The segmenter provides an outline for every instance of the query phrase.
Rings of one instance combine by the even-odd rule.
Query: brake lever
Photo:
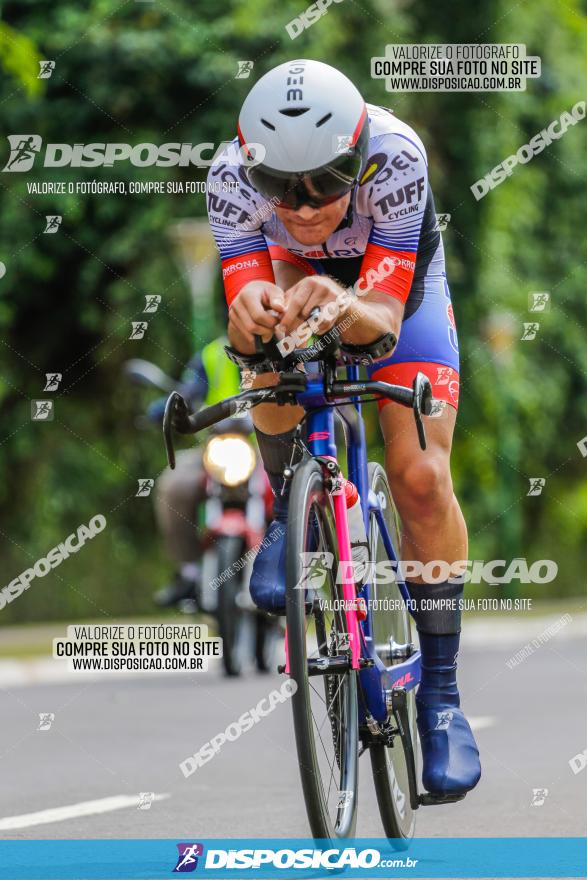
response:
[[[424,451],[427,445],[426,436],[424,427],[419,410],[418,410],[414,404],[414,414],[418,435],[420,448]]]
[[[189,409],[183,397],[176,390],[170,394],[166,404],[163,419],[163,434],[167,460],[169,465],[170,469],[175,469],[175,454],[173,440],[173,428],[181,432],[185,432],[185,426],[189,430],[190,426],[189,421]]]
[[[422,414],[429,415],[432,407],[432,388],[428,378],[423,372],[418,372],[414,380],[413,387],[413,409],[418,435],[420,448],[424,451],[427,445],[425,431],[421,416]]]

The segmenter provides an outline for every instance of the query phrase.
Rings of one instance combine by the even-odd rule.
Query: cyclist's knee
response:
[[[441,452],[436,454],[432,453],[407,462],[400,466],[392,463],[388,474],[393,495],[400,512],[404,518],[409,517],[411,513],[421,518],[428,518],[442,513],[451,502],[453,491],[448,457]]]

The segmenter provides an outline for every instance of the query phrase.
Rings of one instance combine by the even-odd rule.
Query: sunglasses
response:
[[[310,207],[314,209],[319,209],[335,202],[347,194],[350,190],[345,190],[344,192],[320,199],[313,198],[309,196],[298,199],[293,202],[293,200],[277,202],[277,207],[290,211],[295,212],[306,206]]]
[[[246,173],[251,185],[267,199],[276,201],[279,207],[295,211],[306,205],[316,209],[337,201],[350,191],[358,179],[361,169],[361,157],[357,154],[341,156],[337,161],[316,171],[303,174],[289,174],[267,170],[260,166],[253,166],[246,169]]]

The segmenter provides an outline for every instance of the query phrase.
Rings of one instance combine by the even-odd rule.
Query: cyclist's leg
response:
[[[424,372],[430,380],[435,398],[441,401],[444,407],[437,418],[426,419],[427,449],[423,451],[419,449],[412,412],[392,402],[381,402],[380,417],[385,439],[386,468],[403,524],[402,556],[406,560],[414,560],[426,563],[435,559],[443,559],[450,563],[466,558],[467,548],[466,526],[452,487],[450,468],[450,455],[459,394],[459,369],[458,346],[449,290],[443,275],[430,278],[409,296],[398,344],[392,356],[380,360],[369,369],[370,376],[393,383],[411,385],[418,371]]]
[[[422,655],[422,677],[417,697],[418,721],[423,753],[423,784],[429,791],[448,794],[467,791],[477,783],[480,775],[478,752],[472,732],[461,710],[456,679],[456,657],[458,652],[461,617],[459,602],[463,594],[462,583],[449,582],[448,566],[467,557],[467,536],[465,522],[453,490],[450,469],[450,455],[459,392],[458,347],[449,294],[445,278],[428,279],[415,309],[408,306],[397,348],[392,357],[381,361],[369,370],[371,375],[389,382],[410,385],[419,369],[430,377],[435,397],[446,404],[438,419],[426,419],[427,450],[419,450],[412,413],[394,403],[382,404],[380,417],[385,439],[387,473],[402,522],[402,560],[424,563],[441,560],[445,563],[444,580],[435,584],[425,582],[426,578],[414,577],[406,584],[416,605],[415,615]],[[437,599],[436,607],[420,606],[421,599]]]

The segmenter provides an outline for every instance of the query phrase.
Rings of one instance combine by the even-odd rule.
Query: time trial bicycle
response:
[[[378,462],[368,462],[361,402],[385,398],[412,409],[420,447],[427,448],[422,415],[431,415],[433,404],[431,384],[425,374],[417,374],[412,388],[361,378],[360,368],[394,349],[396,338],[389,333],[372,344],[359,347],[342,343],[335,327],[311,345],[282,356],[275,341],[263,343],[257,338],[258,356],[243,357],[227,347],[227,353],[244,369],[260,373],[275,370],[280,374],[276,386],[250,389],[191,415],[177,391],[169,396],[164,419],[164,435],[169,465],[175,464],[172,431],[192,435],[228,417],[242,414],[262,403],[297,404],[306,411],[294,438],[302,460],[284,470],[284,481],[290,481],[286,553],[286,663],[278,669],[297,684],[292,700],[297,755],[307,815],[313,836],[319,840],[352,837],[356,828],[359,756],[369,753],[380,815],[386,835],[396,849],[405,849],[414,835],[416,812],[420,806],[455,802],[464,796],[438,796],[418,792],[415,691],[420,679],[420,653],[411,640],[410,598],[399,567],[400,523],[384,470]],[[343,471],[339,463],[335,438],[335,418],[341,421],[344,431],[348,479],[358,489],[370,558],[360,577],[359,566],[353,563]]]

